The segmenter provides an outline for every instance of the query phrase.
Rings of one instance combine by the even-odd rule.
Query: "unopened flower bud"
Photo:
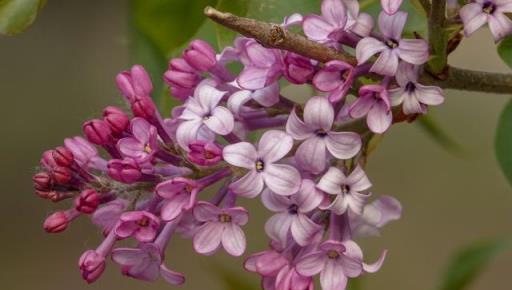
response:
[[[49,197],[51,193],[50,191],[38,190],[36,189],[35,191],[36,195],[43,199],[49,199]]]
[[[134,182],[138,181],[142,174],[139,166],[135,160],[128,158],[123,160],[117,159],[110,160],[107,165],[108,169],[108,174],[112,179],[128,184],[134,183]]]
[[[52,185],[52,180],[50,174],[46,172],[40,172],[38,173],[37,173],[33,176],[34,188],[39,191],[47,191],[51,189]]]
[[[48,196],[47,198],[51,200],[53,202],[59,202],[65,199],[69,198],[73,196],[73,193],[69,192],[55,191],[50,191],[49,193],[48,191]]]
[[[222,150],[219,145],[218,145],[213,142],[197,141],[190,144],[189,145],[188,159],[192,162],[199,165],[204,166],[210,166],[215,164],[222,160]]]
[[[140,117],[147,119],[152,119],[156,111],[156,108],[154,103],[150,97],[146,96],[136,96],[131,104],[131,109],[135,116]]]
[[[66,167],[58,166],[59,167],[55,167],[52,172],[52,177],[54,181],[58,184],[67,184],[72,179],[72,175],[71,171],[67,168]]]
[[[56,233],[64,231],[67,228],[69,221],[65,212],[61,211],[58,211],[48,216],[43,225],[44,228],[46,232],[51,233]]]
[[[215,51],[208,42],[201,40],[193,40],[183,54],[183,57],[189,65],[202,72],[207,71],[216,65],[216,55]]]
[[[285,65],[285,69],[284,71],[286,79],[292,83],[297,84],[303,84],[309,81],[313,78],[315,72],[315,68],[310,59],[294,53],[288,52],[284,59]]]
[[[82,191],[80,195],[75,199],[75,208],[80,212],[87,214],[93,213],[98,207],[100,203],[100,199],[99,195],[95,190],[91,189],[87,189],[83,191]]]
[[[103,272],[105,268],[105,257],[93,250],[89,250],[84,252],[80,258],[79,263],[80,270],[82,278],[88,283],[91,283],[95,281],[100,277]]]
[[[127,128],[129,124],[129,118],[127,114],[125,112],[118,108],[113,106],[107,106],[103,112],[104,121],[109,125],[112,131],[115,135],[119,135],[123,133]]]
[[[117,85],[122,94],[131,102],[135,96],[148,96],[151,94],[153,87],[149,75],[141,65],[134,65],[129,71],[125,71],[117,75],[116,80]]]
[[[85,135],[88,141],[97,145],[105,145],[113,141],[112,131],[106,121],[96,119],[89,121],[85,122],[82,128]]]
[[[74,162],[74,157],[71,151],[65,147],[61,146],[52,151],[53,157],[54,161],[55,160],[56,164],[63,167],[67,167],[71,166]]]
[[[56,168],[57,164],[53,156],[53,150],[46,150],[42,155],[40,162],[41,166],[49,170],[52,170],[55,166]]]

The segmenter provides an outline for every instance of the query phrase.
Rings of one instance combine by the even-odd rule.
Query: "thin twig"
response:
[[[278,25],[247,18],[235,16],[229,13],[221,12],[208,6],[205,10],[205,15],[214,21],[233,30],[238,32],[246,37],[253,38],[266,47],[287,50],[324,63],[333,60],[341,60],[352,64],[356,64],[357,60],[349,54],[342,51],[338,51],[308,39],[302,36],[286,30]],[[491,73],[487,72],[467,70],[449,66],[447,65],[441,74],[433,74],[423,71],[419,79],[426,83],[439,86],[443,88],[508,94],[512,94],[512,74]]]

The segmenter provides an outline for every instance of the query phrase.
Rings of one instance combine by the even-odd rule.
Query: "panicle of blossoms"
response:
[[[116,76],[116,83],[131,112],[112,106],[107,107],[100,118],[87,121],[82,125],[83,135],[65,139],[64,145],[45,152],[41,159],[41,170],[32,177],[37,196],[57,202],[72,199],[70,208],[51,214],[44,223],[45,230],[51,233],[64,231],[73,220],[86,215],[103,233],[105,238],[97,247],[85,251],[78,262],[82,277],[90,284],[103,274],[108,256],[120,266],[122,275],[145,281],[154,281],[161,277],[172,285],[184,284],[185,276],[166,267],[173,258],[165,259],[165,250],[172,238],[190,239],[197,254],[211,255],[221,250],[234,257],[243,256],[248,244],[244,227],[249,221],[249,212],[239,205],[239,198],[255,198],[260,195],[264,206],[274,213],[267,221],[264,230],[270,239],[269,248],[246,259],[244,268],[261,275],[264,289],[289,290],[312,289],[317,274],[323,290],[344,290],[349,279],[378,271],[386,258],[386,250],[374,264],[366,264],[356,239],[379,234],[380,228],[401,216],[401,203],[389,196],[372,197],[370,180],[363,168],[370,136],[386,133],[398,113],[412,118],[427,111],[427,106],[441,104],[444,99],[440,88],[421,85],[418,81],[418,67],[429,58],[424,40],[407,40],[400,37],[408,15],[399,9],[401,1],[382,1],[383,10],[378,19],[379,33],[374,30],[374,20],[367,13],[361,13],[356,0],[323,0],[320,15],[292,15],[284,20],[282,28],[302,28],[306,37],[336,49],[353,48],[359,62],[355,66],[338,60],[323,64],[292,52],[264,47],[253,39],[238,37],[231,46],[218,53],[206,41],[194,40],[179,58],[171,59],[162,80],[168,84],[171,95],[182,102],[168,115],[161,115],[151,96],[153,89],[152,81],[142,66],[136,65]],[[310,86],[318,91],[302,104],[284,97],[280,88],[285,82]],[[383,75],[370,83],[360,86],[361,79],[373,72]],[[128,238],[135,243],[132,247],[117,247],[116,242]],[[231,61],[243,65],[240,73],[229,69]],[[204,194],[215,186],[221,185],[211,198]]]

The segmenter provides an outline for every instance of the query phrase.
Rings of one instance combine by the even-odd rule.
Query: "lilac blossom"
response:
[[[268,49],[253,40],[248,40],[244,47],[244,53],[245,57],[242,60],[245,66],[237,79],[238,85],[243,88],[249,90],[258,90],[268,86],[275,82],[282,74],[284,65],[280,51],[273,49]]]
[[[402,208],[400,202],[396,199],[390,196],[382,196],[364,207],[362,215],[350,215],[350,223],[352,235],[355,237],[374,236],[380,235],[378,230],[390,222],[400,219]]]
[[[234,113],[238,117],[249,109],[244,105],[248,102],[252,100],[265,107],[271,107],[279,102],[279,92],[280,88],[278,82],[274,82],[268,86],[254,91],[242,89],[234,93],[229,97],[227,105],[230,111]]]
[[[332,131],[334,116],[334,108],[326,98],[321,96],[315,96],[308,100],[305,106],[304,113],[304,122],[299,119],[293,109],[286,125],[286,132],[297,140],[304,140],[298,148],[295,157],[296,161],[302,168],[311,172],[317,174],[324,170],[328,161],[327,152],[339,159],[349,159],[356,155],[361,149],[361,139],[358,134],[350,132],[338,132]]]
[[[354,213],[361,215],[367,200],[370,196],[370,194],[361,193],[371,187],[372,185],[362,168],[358,165],[348,176],[341,170],[335,167],[330,167],[328,171],[324,174],[318,183],[317,188],[329,194],[337,196],[328,208],[338,215],[345,213],[349,209]]]
[[[155,191],[158,195],[165,199],[165,203],[162,207],[161,212],[161,216],[163,220],[168,221],[174,220],[176,218],[185,210],[192,208],[195,203],[196,197],[200,189],[198,184],[195,180],[179,177],[177,177],[161,183],[156,186]]]
[[[132,136],[123,138],[118,141],[117,147],[123,156],[131,158],[139,162],[149,161],[154,155],[158,149],[158,138],[157,129],[144,119],[142,118],[134,118],[131,122],[131,130]]]
[[[304,178],[301,187],[297,193],[290,196],[284,196],[276,194],[266,188],[262,194],[262,203],[270,210],[278,213],[270,218],[265,225],[265,229],[268,235],[273,239],[279,241],[283,244],[286,244],[289,232],[298,244],[304,246],[309,244],[312,240],[315,234],[320,230],[320,226],[311,220],[308,214],[319,206],[324,197],[322,193],[316,189],[313,181]]]
[[[289,165],[275,163],[284,157],[292,149],[293,143],[292,137],[282,131],[274,130],[270,130],[263,134],[258,144],[257,148],[253,145],[247,142],[242,142],[226,146],[223,150],[223,157],[225,161],[232,165],[250,170],[246,175],[231,184],[231,189],[239,195],[252,198],[258,195],[263,189],[265,185],[274,192],[281,195],[290,195],[294,193],[299,189],[301,181],[299,172],[293,167]]]
[[[347,63],[335,60],[327,62],[323,68],[316,73],[313,79],[313,86],[320,91],[329,93],[328,96],[329,100],[334,103],[344,99],[352,85],[354,74],[354,67]]]
[[[207,81],[203,81],[196,89],[193,97],[188,99],[185,105],[185,108],[180,117],[182,121],[179,125],[176,132],[176,138],[178,143],[183,149],[188,150],[188,144],[194,141],[201,140],[207,140],[212,141],[215,134],[226,135],[232,131],[234,126],[234,121],[233,116],[229,110],[219,105],[225,93],[215,88],[211,82]]]
[[[125,97],[131,102],[133,101],[136,96],[150,96],[153,89],[152,83],[148,74],[144,68],[139,65],[134,65],[129,71],[125,71],[117,75],[116,79],[116,83],[118,88]]]
[[[349,115],[353,118],[360,118],[366,116],[367,124],[368,127],[372,132],[380,134],[384,133],[391,125],[393,118],[391,110],[391,103],[387,89],[380,85],[365,85],[359,89],[359,98],[349,107]]]
[[[466,36],[469,36],[488,22],[488,24],[495,41],[497,42],[508,35],[512,34],[512,21],[507,17],[506,13],[512,13],[512,0],[475,0],[468,4],[467,4],[460,9],[460,16],[464,24],[464,32]]]
[[[386,13],[390,15],[394,14],[399,10],[401,5],[402,5],[403,0],[381,0],[381,5],[383,9]]]
[[[207,202],[199,202],[194,208],[193,213],[198,222],[203,222],[202,226],[198,228],[193,238],[194,249],[199,253],[207,255],[213,254],[222,245],[226,252],[233,256],[240,256],[245,252],[246,244],[245,234],[240,227],[244,225],[248,222],[248,214],[246,210],[240,207],[223,208],[219,208]]]
[[[365,37],[357,44],[356,51],[356,56],[359,65],[368,61],[375,54],[380,53],[377,59],[370,69],[371,72],[375,72],[387,76],[391,76],[395,75],[399,64],[399,59],[411,64],[420,65],[424,63],[428,60],[428,45],[426,41],[422,39],[402,39],[401,35],[407,19],[407,12],[400,11],[392,15],[389,15],[382,11],[379,16],[379,27],[383,35],[383,40],[372,37]]]
[[[123,239],[127,238],[132,236],[140,242],[151,242],[155,238],[160,225],[160,221],[158,217],[149,212],[143,211],[134,211],[130,212],[125,212],[120,216],[118,225],[116,226],[114,230],[118,238]]]
[[[426,113],[427,105],[441,105],[444,101],[443,92],[441,88],[434,86],[426,86],[419,84],[417,80],[418,76],[417,67],[406,63],[401,63],[396,76],[396,80],[399,86],[400,87],[389,91],[392,106],[396,106],[402,104],[402,110],[406,115],[415,114],[422,114]]]

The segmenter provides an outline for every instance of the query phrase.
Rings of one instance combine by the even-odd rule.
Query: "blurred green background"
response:
[[[75,1],[51,0],[28,31],[17,36],[0,38],[0,85],[1,179],[0,268],[1,289],[65,290],[70,289],[165,289],[173,287],[162,282],[149,284],[122,277],[118,267],[110,262],[103,277],[91,286],[81,280],[77,265],[79,257],[84,250],[96,247],[100,240],[100,233],[83,217],[62,234],[52,235],[44,233],[41,225],[47,214],[64,205],[57,205],[38,199],[33,193],[31,179],[43,151],[61,144],[64,137],[80,134],[82,121],[100,114],[103,107],[109,104],[122,104],[114,82],[115,73],[130,67],[128,29],[128,7],[125,1]],[[395,290],[421,290],[438,289],[441,277],[454,253],[468,245],[510,235],[512,227],[512,192],[495,161],[493,147],[494,132],[500,111],[511,96],[453,91],[446,91],[446,104],[431,111],[445,130],[463,146],[464,154],[452,154],[444,150],[415,125],[398,125],[389,132],[369,162],[368,171],[374,184],[373,193],[394,195],[401,201],[404,209],[402,220],[388,226],[381,237],[361,240],[367,261],[373,261],[384,247],[391,250],[382,271],[364,278],[364,289]],[[167,266],[187,275],[187,283],[180,289],[227,289],[222,279],[226,271],[258,285],[258,276],[242,272],[242,258],[234,259],[220,253],[212,257],[204,257],[194,254],[189,240],[175,240],[167,250]],[[461,67],[494,71],[508,71],[496,55],[490,32],[483,30],[466,40],[450,58],[450,63]],[[468,289],[509,290],[512,280],[512,255],[511,251],[495,259]],[[250,205],[252,219],[246,228],[249,241],[248,253],[265,249],[267,241],[263,229],[264,219],[270,215],[255,199]],[[289,94],[306,94],[305,89],[288,89]]]

